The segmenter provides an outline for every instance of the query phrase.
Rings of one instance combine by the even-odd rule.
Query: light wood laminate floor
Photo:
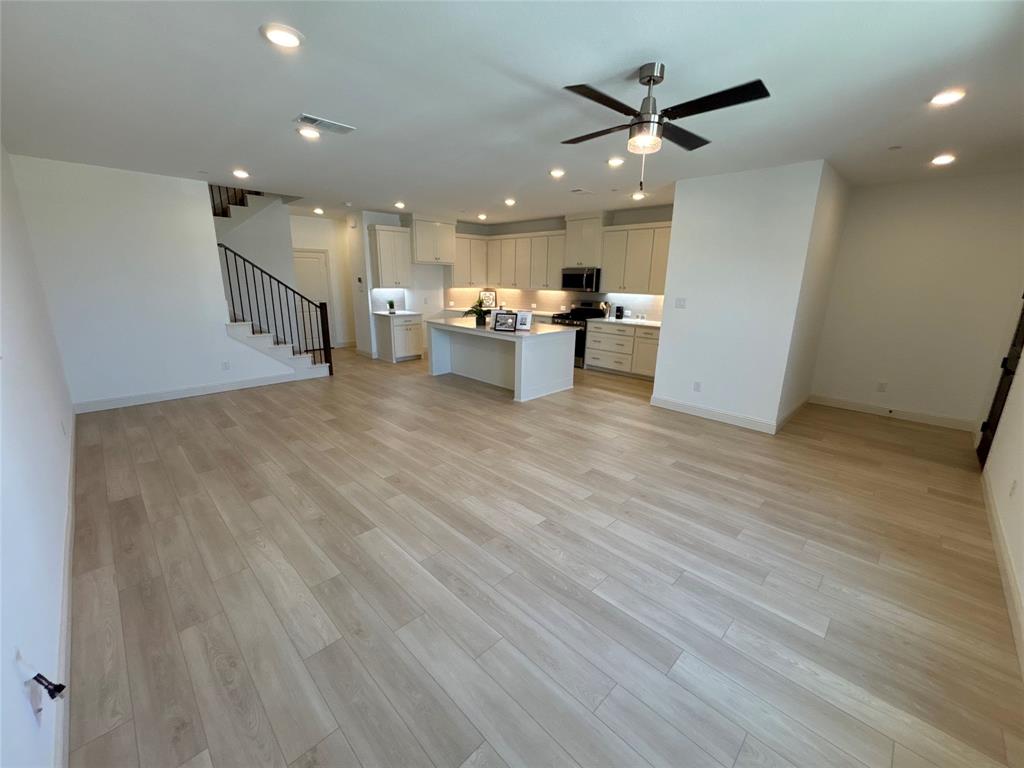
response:
[[[524,404],[512,403],[507,392],[454,377],[430,378],[421,362],[393,366],[339,351],[334,377],[89,414],[78,417],[70,691],[71,766],[221,767],[228,766],[444,767],[563,766],[746,768],[976,768],[1024,765],[1024,694],[968,434],[821,407],[807,406],[775,437],[652,408],[648,382],[578,371],[576,390]]]

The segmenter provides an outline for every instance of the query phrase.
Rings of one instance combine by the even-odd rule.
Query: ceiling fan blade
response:
[[[714,93],[669,107],[661,111],[661,115],[667,119],[673,120],[733,106],[771,96],[762,80],[756,80],[745,84]]]
[[[565,86],[565,90],[575,93],[585,98],[600,104],[627,116],[633,117],[639,114],[637,110],[629,106],[586,84]]]
[[[662,137],[690,151],[694,150],[710,143],[707,139],[667,122],[662,123]]]
[[[612,133],[628,129],[630,124],[624,124],[587,134],[562,141],[561,144],[577,144]]]

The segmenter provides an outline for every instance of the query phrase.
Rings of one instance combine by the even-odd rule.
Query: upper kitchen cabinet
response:
[[[561,272],[563,267],[565,235],[554,235],[552,236],[538,236],[530,238],[531,256],[530,288],[536,290],[561,290]]]
[[[456,257],[455,228],[454,223],[414,217],[412,230],[413,236],[413,258],[416,263],[450,265],[454,266]]]
[[[639,293],[644,294],[663,294],[670,228],[665,226],[658,227],[642,226],[606,228],[602,238],[602,261],[601,288],[603,292]]]
[[[501,241],[492,239],[487,241],[486,250],[487,276],[487,282],[489,286],[499,286],[501,281]]]
[[[488,275],[487,252],[488,242],[481,238],[460,235],[455,238],[455,262],[452,268],[451,277],[451,287],[485,287],[488,282]]]
[[[384,288],[412,288],[411,232],[408,228],[372,224],[369,228],[371,253],[374,269],[375,287]]]
[[[567,219],[564,260],[563,265],[568,268],[581,267],[602,267],[602,220],[601,216]]]

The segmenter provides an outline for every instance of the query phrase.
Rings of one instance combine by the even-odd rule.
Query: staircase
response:
[[[231,321],[227,325],[227,332],[233,338],[276,359],[292,368],[303,378],[334,374],[326,302],[315,302],[281,281],[223,243],[218,244]]]

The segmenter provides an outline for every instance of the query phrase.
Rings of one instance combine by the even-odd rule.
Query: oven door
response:
[[[566,268],[562,270],[562,290],[576,292],[599,292],[599,287],[600,269],[596,268]]]

